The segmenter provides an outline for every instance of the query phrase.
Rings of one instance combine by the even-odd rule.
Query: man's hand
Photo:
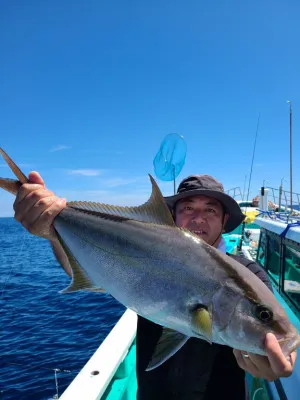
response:
[[[43,237],[53,241],[56,239],[53,226],[52,225],[54,219],[66,205],[66,200],[55,196],[54,193],[46,189],[44,182],[40,175],[36,172],[30,172],[29,177],[30,183],[26,183],[21,186],[18,192],[14,203],[15,217],[29,232],[35,235]]]
[[[297,356],[296,351],[291,353],[288,361],[282,352],[281,348],[276,338],[272,333],[267,333],[265,341],[267,356],[263,356],[250,353],[245,355],[242,351],[234,349],[233,352],[238,364],[241,368],[255,377],[263,378],[269,381],[273,381],[279,378],[291,376]]]

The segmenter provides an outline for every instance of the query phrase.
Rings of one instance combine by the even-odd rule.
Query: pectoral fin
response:
[[[155,348],[152,358],[147,367],[146,371],[149,371],[161,365],[176,353],[187,341],[190,338],[176,331],[166,328],[164,328],[161,336]]]

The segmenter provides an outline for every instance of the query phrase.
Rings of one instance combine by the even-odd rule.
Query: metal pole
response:
[[[280,214],[281,210],[281,204],[282,192],[282,188],[283,190],[282,183],[279,188],[279,209],[278,211]]]
[[[243,192],[242,199],[244,202],[245,198],[245,190],[246,184],[247,174],[245,176],[244,183]]]
[[[281,183],[279,189],[279,212],[281,212],[282,197],[283,191],[283,181],[287,182],[284,178],[284,176],[281,180]]]
[[[175,165],[173,165],[173,170],[174,182],[173,180],[174,184],[174,188],[173,186],[174,194],[175,196],[176,192],[176,186],[175,171]]]
[[[290,203],[291,213],[293,209],[292,207],[293,205],[292,194],[293,194],[292,187],[292,105],[291,101],[288,101],[288,103],[290,107]]]

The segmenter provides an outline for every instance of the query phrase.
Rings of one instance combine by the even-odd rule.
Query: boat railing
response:
[[[281,186],[278,188],[268,187],[264,188],[267,189],[269,198],[273,203],[276,209],[277,207],[278,211],[292,211],[297,213],[297,210],[299,213],[300,207],[300,194],[295,192],[291,193],[290,191],[284,190]]]
[[[243,195],[240,187],[235,187],[228,190],[224,192],[229,195],[236,200],[244,200],[244,195]]]
[[[291,194],[289,190],[284,190],[281,185],[279,188],[269,187],[262,187],[261,188],[257,196],[250,201],[246,201],[246,203],[240,187],[235,187],[226,191],[226,193],[235,199],[240,205],[247,206],[250,204],[254,207],[257,207],[258,210],[266,212],[267,216],[273,219],[278,219],[287,222],[295,219],[298,220],[300,216],[300,194],[295,192]]]

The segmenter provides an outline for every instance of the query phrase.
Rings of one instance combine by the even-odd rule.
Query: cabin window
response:
[[[259,246],[257,254],[257,262],[264,268],[265,268],[266,260],[266,233],[263,231],[261,231]]]
[[[284,272],[284,285],[283,290],[286,295],[296,306],[299,311],[300,309],[300,249],[289,245],[285,245]]]
[[[268,273],[279,286],[280,274],[280,237],[274,234],[271,234],[268,236],[267,247],[268,260],[267,265],[267,271]]]

